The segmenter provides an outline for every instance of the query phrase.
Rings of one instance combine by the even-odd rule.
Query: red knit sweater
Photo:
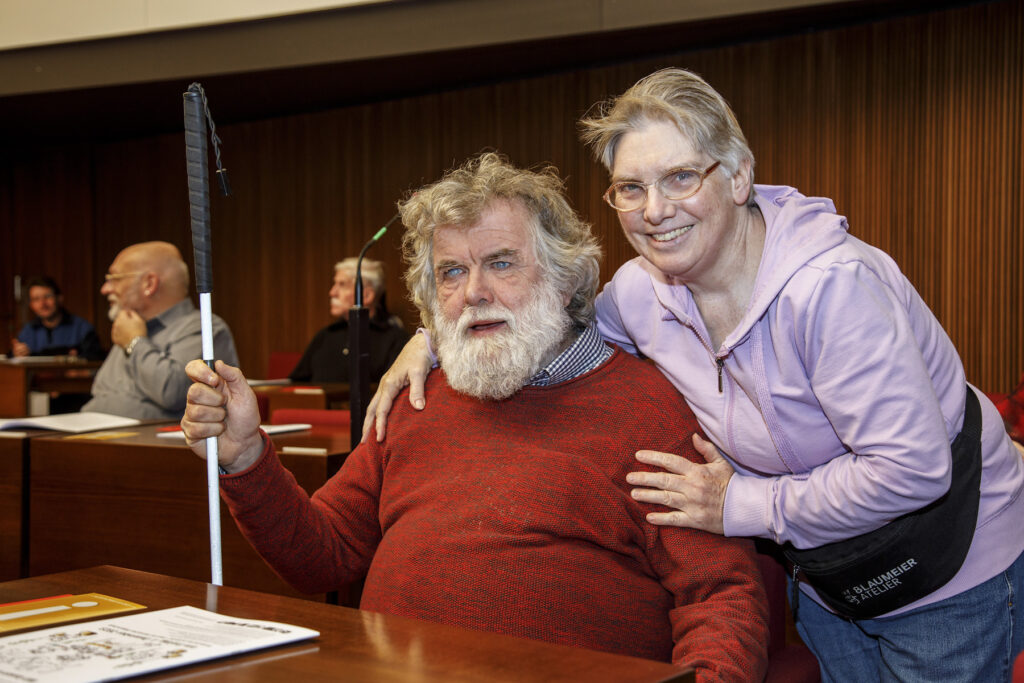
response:
[[[403,399],[396,402],[384,444],[370,439],[351,454],[339,473],[310,499],[277,460],[269,443],[263,458],[249,470],[223,478],[222,493],[241,529],[271,566],[296,589],[313,592],[330,590],[365,575],[361,608],[479,629],[695,666],[701,680],[760,680],[765,672],[767,635],[765,599],[749,542],[686,529],[658,527],[644,521],[653,507],[631,499],[625,473],[644,467],[633,458],[637,449],[667,450],[700,461],[690,439],[698,423],[676,390],[652,367],[618,350],[608,362],[579,378],[550,387],[526,387],[507,401],[485,402],[453,392],[440,372],[432,373],[427,385],[427,409],[414,413]]]

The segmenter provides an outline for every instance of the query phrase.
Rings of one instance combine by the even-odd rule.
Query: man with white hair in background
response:
[[[260,430],[255,398],[239,370],[217,362],[217,375],[200,361],[187,366],[194,383],[182,425],[191,448],[205,456],[205,437],[219,436],[222,495],[245,536],[282,577],[302,592],[330,591],[365,576],[361,608],[495,632],[694,666],[699,680],[760,681],[765,672],[767,635],[765,599],[749,541],[645,522],[654,506],[631,499],[625,474],[637,467],[633,454],[638,448],[673,448],[699,459],[691,441],[697,422],[679,393],[653,367],[601,341],[593,324],[600,249],[590,230],[568,206],[554,170],[537,173],[515,169],[496,154],[485,154],[403,201],[405,276],[414,302],[435,339],[443,372],[432,372],[426,383],[427,409],[417,412],[400,400],[385,442],[368,439],[350,454],[339,473],[310,498],[281,465],[268,438]]]
[[[355,278],[358,259],[351,257],[335,264],[333,281],[330,291],[330,313],[336,320],[318,332],[312,339],[298,363],[289,375],[290,380],[298,382],[350,382],[348,313],[354,304]],[[400,319],[390,314],[386,304],[385,280],[383,263],[365,258],[360,269],[363,282],[363,306],[369,310],[369,377],[371,382],[377,382],[398,355],[409,337]]]
[[[177,247],[167,242],[153,241],[128,246],[117,255],[110,267],[100,291],[108,300],[113,346],[94,380],[91,400],[81,409],[141,419],[181,419],[190,382],[184,370],[188,361],[202,357],[200,314],[188,296],[189,271]],[[214,347],[215,357],[233,365],[238,365],[238,357],[230,330],[219,316],[213,316]]]

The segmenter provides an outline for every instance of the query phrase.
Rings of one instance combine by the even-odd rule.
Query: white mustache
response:
[[[486,304],[484,305],[471,306],[464,308],[456,324],[459,333],[465,333],[469,327],[481,321],[505,321],[512,330],[516,330],[516,319],[514,314],[506,307],[496,304]]]

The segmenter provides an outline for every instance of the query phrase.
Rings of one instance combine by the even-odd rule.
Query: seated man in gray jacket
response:
[[[145,242],[127,247],[118,254],[111,265],[100,290],[110,303],[108,315],[113,324],[111,330],[112,348],[96,376],[92,389],[93,398],[81,409],[143,419],[179,419],[183,416],[188,388],[191,382],[183,370],[188,361],[202,357],[200,314],[188,296],[189,271],[176,246],[166,242]],[[231,332],[222,319],[213,315],[214,349],[215,357],[236,365],[238,360]]]

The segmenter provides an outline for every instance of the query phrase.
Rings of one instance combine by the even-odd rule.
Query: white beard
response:
[[[533,298],[516,315],[504,306],[494,304],[466,307],[457,321],[447,320],[440,310],[436,299],[433,305],[434,333],[438,347],[438,355],[450,386],[458,392],[486,400],[501,400],[509,397],[518,391],[551,360],[559,345],[564,341],[572,323],[561,301],[562,297],[552,286],[544,284]],[[480,320],[506,320],[507,330],[483,337],[474,337],[467,333],[468,327]]]
[[[112,323],[118,316],[121,310],[120,304],[112,300],[109,305],[107,316]]]

